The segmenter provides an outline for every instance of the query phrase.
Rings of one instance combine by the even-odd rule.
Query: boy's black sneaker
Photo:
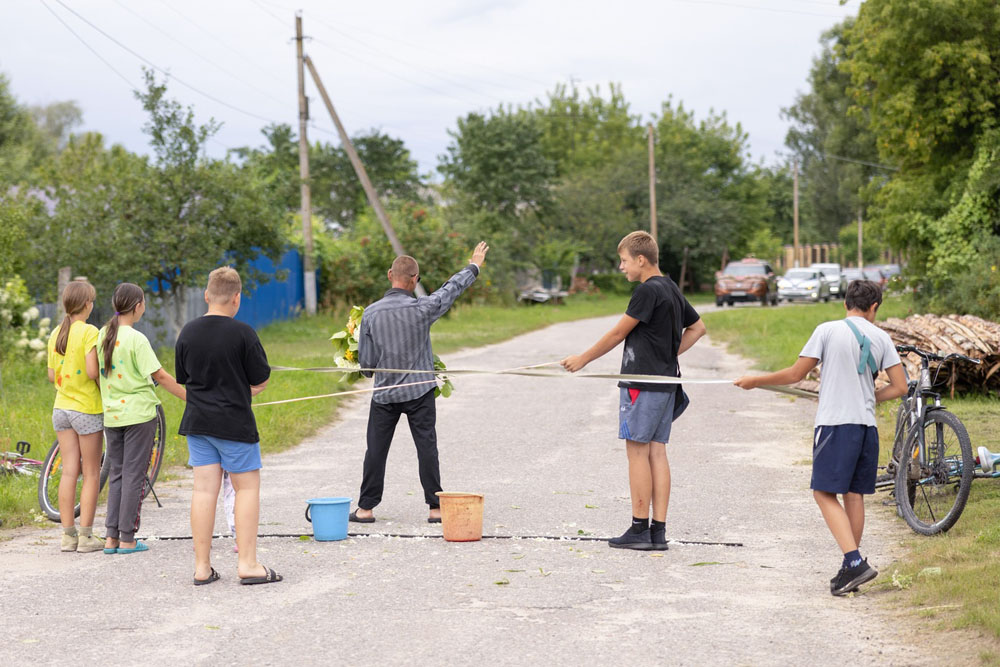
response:
[[[665,534],[665,528],[659,530],[651,528],[650,530],[652,550],[668,550],[668,546]]]
[[[842,568],[831,584],[831,593],[835,596],[842,596],[854,591],[859,587],[877,577],[878,572],[867,563],[867,559],[863,559],[861,563],[852,568]]]
[[[629,529],[619,537],[610,539],[608,543],[610,547],[617,548],[639,550],[653,550],[650,531],[648,528],[643,531],[636,533]]]

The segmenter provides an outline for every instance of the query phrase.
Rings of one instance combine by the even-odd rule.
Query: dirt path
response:
[[[668,520],[669,551],[654,554],[611,550],[602,542],[521,538],[458,544],[432,538],[441,528],[426,524],[412,441],[401,423],[389,460],[385,498],[376,511],[379,523],[351,530],[428,535],[424,538],[357,537],[333,544],[274,537],[261,539],[261,560],[286,575],[281,585],[238,587],[231,539],[216,540],[215,563],[224,580],[207,587],[193,587],[191,544],[189,540],[150,540],[151,552],[128,556],[59,554],[58,530],[18,532],[0,544],[3,571],[0,664],[45,664],[75,660],[265,664],[333,662],[351,664],[578,664],[582,662],[628,664],[932,664],[938,660],[905,637],[872,591],[849,599],[829,596],[828,583],[840,560],[808,491],[811,421],[815,405],[762,391],[746,393],[727,385],[688,386],[693,405],[676,425],[669,450],[674,487]],[[518,536],[613,536],[624,530],[630,514],[623,443],[617,440],[617,389],[611,381],[474,376],[458,378],[454,397],[437,402],[444,489],[484,492],[486,498],[485,533]],[[363,398],[343,410],[343,417],[293,450],[265,459],[261,533],[310,533],[303,514],[307,497],[358,495],[368,406]],[[550,360],[584,349],[617,319],[603,318],[554,326],[501,344],[452,355],[445,360],[453,367],[503,368]],[[178,480],[158,487],[164,508],[146,502],[141,533],[146,536],[187,536],[189,474]],[[735,378],[747,362],[701,342],[681,360],[686,376]],[[902,528],[875,515],[862,549],[882,569],[891,562]],[[613,351],[589,369],[616,372],[621,351]],[[738,547],[681,542],[741,542]]]

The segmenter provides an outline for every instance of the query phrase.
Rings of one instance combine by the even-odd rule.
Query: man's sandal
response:
[[[265,576],[261,576],[240,578],[240,585],[251,585],[273,583],[279,582],[283,580],[282,575],[278,574],[272,569],[265,566],[264,567],[266,573]]]

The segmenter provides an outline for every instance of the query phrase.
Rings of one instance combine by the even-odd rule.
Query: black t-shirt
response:
[[[270,374],[270,368],[263,348],[255,331],[248,325],[225,316],[206,315],[186,324],[178,337],[175,348],[175,374],[177,382],[186,385],[187,400],[179,431],[183,435],[206,435],[239,442],[256,443],[259,437],[251,404],[250,387],[265,382]]]
[[[688,302],[672,279],[667,276],[654,276],[636,286],[626,311],[628,315],[640,321],[626,337],[621,368],[621,374],[658,375],[680,377],[680,372],[677,355],[683,330],[698,321],[700,317]],[[621,381],[618,386],[643,390],[664,392],[675,390],[676,385],[642,383]]]

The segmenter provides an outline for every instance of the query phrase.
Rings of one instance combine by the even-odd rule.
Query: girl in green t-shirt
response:
[[[63,289],[62,300],[65,316],[48,340],[48,379],[55,385],[56,393],[52,417],[62,462],[62,474],[58,491],[58,504],[62,528],[61,551],[95,552],[104,545],[99,538],[93,536],[92,529],[99,490],[103,429],[101,396],[96,380],[98,376],[97,344],[98,330],[86,322],[93,309],[96,296],[96,289],[87,280],[74,280]],[[82,469],[83,479],[80,495],[80,526],[78,531],[75,524],[76,484]]]
[[[136,541],[135,534],[140,525],[142,492],[155,434],[157,397],[154,390],[154,381],[182,400],[186,400],[186,391],[160,364],[146,337],[132,327],[145,313],[145,298],[141,287],[130,283],[120,283],[115,290],[111,301],[116,312],[100,332],[98,339],[98,358],[107,450],[106,457],[110,467],[104,553],[133,553],[149,550],[145,544]]]

